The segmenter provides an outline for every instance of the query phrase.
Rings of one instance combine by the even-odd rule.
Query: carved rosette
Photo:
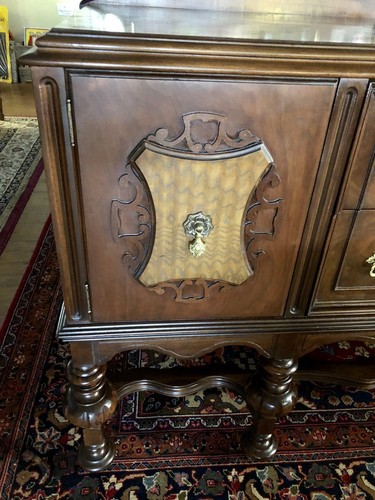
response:
[[[265,254],[261,241],[275,237],[277,219],[283,199],[271,194],[280,183],[280,177],[271,157],[261,141],[248,130],[242,130],[234,136],[227,135],[227,117],[212,113],[192,113],[182,116],[184,128],[181,134],[175,138],[170,138],[168,130],[161,128],[141,142],[130,156],[123,175],[119,179],[119,198],[111,201],[111,221],[113,238],[124,247],[123,262],[133,276],[152,292],[180,303],[193,303],[211,298],[225,290],[239,285],[254,274],[258,257]],[[250,193],[247,203],[245,196],[242,217],[239,221],[240,230],[238,237],[240,241],[237,254],[228,256],[227,259],[245,259],[246,275],[242,282],[228,279],[218,279],[212,275],[204,279],[201,274],[187,271],[186,275],[153,281],[154,283],[147,282],[143,275],[153,252],[158,221],[158,212],[166,207],[161,203],[154,205],[152,195],[156,193],[151,183],[151,191],[147,182],[157,169],[150,161],[152,154],[158,155],[168,162],[167,157],[171,159],[167,168],[171,168],[173,159],[186,160],[186,165],[196,165],[196,161],[204,164],[208,161],[223,162],[241,159],[245,174],[253,167],[250,160],[244,168],[243,161],[260,152],[264,155],[263,166],[257,165],[259,176],[254,178],[252,188],[244,193]],[[141,166],[142,162],[148,161],[146,170]],[[168,224],[165,229],[166,234],[169,230]]]

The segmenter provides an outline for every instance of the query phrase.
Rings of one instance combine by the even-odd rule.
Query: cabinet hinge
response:
[[[91,304],[90,293],[89,285],[87,282],[85,285],[85,290],[87,306],[87,311],[90,316],[92,312],[91,308]]]
[[[68,121],[70,140],[71,146],[75,146],[74,131],[72,115],[72,104],[70,99],[67,99],[66,104],[67,102],[67,109]]]

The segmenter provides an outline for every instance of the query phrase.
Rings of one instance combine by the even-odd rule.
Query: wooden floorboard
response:
[[[40,234],[50,212],[45,177],[43,173],[29,200],[7,245],[0,257],[0,324],[2,324],[32,255]],[[36,116],[32,85],[24,83],[22,84],[0,84],[0,96],[2,100],[4,116],[27,116],[31,117]]]

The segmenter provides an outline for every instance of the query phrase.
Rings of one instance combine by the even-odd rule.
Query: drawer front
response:
[[[138,320],[262,317],[283,315],[296,259],[319,164],[336,88],[334,82],[242,82],[145,79],[71,75],[72,117],[75,133],[84,220],[92,317],[95,322]],[[211,225],[210,231],[194,235],[188,231],[194,226],[198,233]],[[198,248],[199,255],[193,255],[192,246]]]
[[[367,310],[375,305],[375,276],[375,268],[372,263],[367,261],[375,254],[375,210],[367,210],[355,211],[345,210],[338,215],[334,223],[326,254],[322,272],[319,281],[312,308],[312,312],[331,312],[336,309],[343,309],[352,310],[363,309]]]

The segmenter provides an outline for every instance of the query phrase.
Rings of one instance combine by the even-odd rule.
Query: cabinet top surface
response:
[[[123,2],[83,0],[87,4],[80,11],[36,41],[37,49],[22,57],[21,62],[29,66],[60,67],[83,70],[114,71],[161,75],[213,76],[241,78],[253,76],[286,76],[336,78],[348,77],[363,78],[375,78],[375,11],[371,6],[375,0],[332,0],[327,6],[323,0],[310,0],[307,6],[305,0],[237,0],[189,0],[189,8],[181,8],[182,0],[127,0]]]
[[[333,0],[328,4],[322,0],[311,0],[308,4],[303,0],[292,2],[284,0],[269,0],[257,1],[239,0],[235,2],[228,0],[192,0],[186,3],[179,0],[159,0],[95,1],[83,0],[87,5],[75,15],[57,27],[57,31],[73,30],[116,34],[120,33],[138,35],[174,36],[186,38],[214,38],[219,39],[283,41],[294,42],[348,44],[375,44],[375,12],[373,8],[373,0]]]

